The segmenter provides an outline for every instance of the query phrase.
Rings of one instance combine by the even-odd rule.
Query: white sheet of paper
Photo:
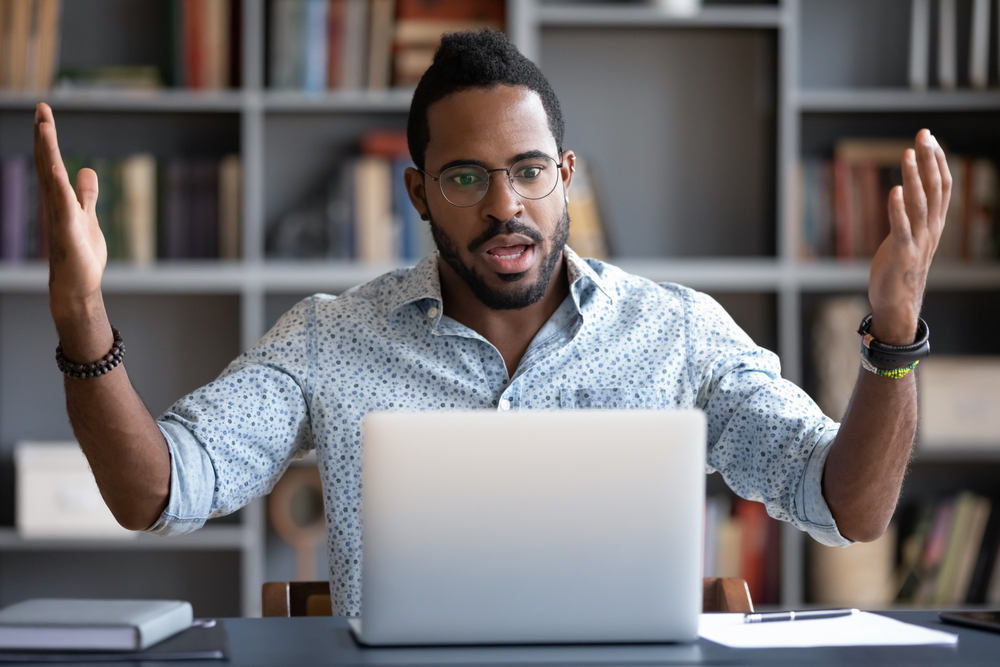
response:
[[[857,646],[920,645],[955,645],[958,641],[957,635],[902,622],[876,614],[856,611],[853,615],[838,618],[745,624],[741,613],[712,614],[701,614],[699,624],[699,635],[704,639],[733,648],[757,648]]]

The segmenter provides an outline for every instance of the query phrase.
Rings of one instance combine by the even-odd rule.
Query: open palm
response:
[[[54,118],[49,105],[39,103],[36,110],[34,129],[34,147],[35,163],[48,220],[50,276],[50,294],[52,302],[79,303],[99,293],[102,275],[107,261],[107,246],[96,215],[96,205],[98,197],[98,178],[92,169],[83,169],[78,172],[75,193],[72,187],[58,147]]]

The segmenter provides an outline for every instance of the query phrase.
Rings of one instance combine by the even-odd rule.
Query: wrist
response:
[[[60,344],[67,359],[77,363],[91,363],[106,355],[114,340],[102,297],[99,292],[89,297],[82,299],[64,299],[50,298],[50,310],[59,336]]]
[[[918,317],[902,316],[895,317],[874,313],[872,317],[870,332],[875,339],[885,344],[897,346],[908,345],[914,342],[918,327]]]

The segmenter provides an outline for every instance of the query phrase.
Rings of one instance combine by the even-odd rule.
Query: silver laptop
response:
[[[576,410],[572,411],[371,413],[363,421],[362,527],[363,533],[362,616],[351,624],[362,644],[378,645],[637,642],[694,641],[702,602],[701,564],[706,428],[704,414],[697,410],[653,411]]]

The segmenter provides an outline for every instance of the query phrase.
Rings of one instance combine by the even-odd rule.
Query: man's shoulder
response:
[[[598,259],[586,258],[582,260],[596,273],[597,279],[619,307],[640,302],[645,304],[688,308],[707,296],[693,289],[673,282],[657,282],[650,279],[630,272],[614,264]]]

